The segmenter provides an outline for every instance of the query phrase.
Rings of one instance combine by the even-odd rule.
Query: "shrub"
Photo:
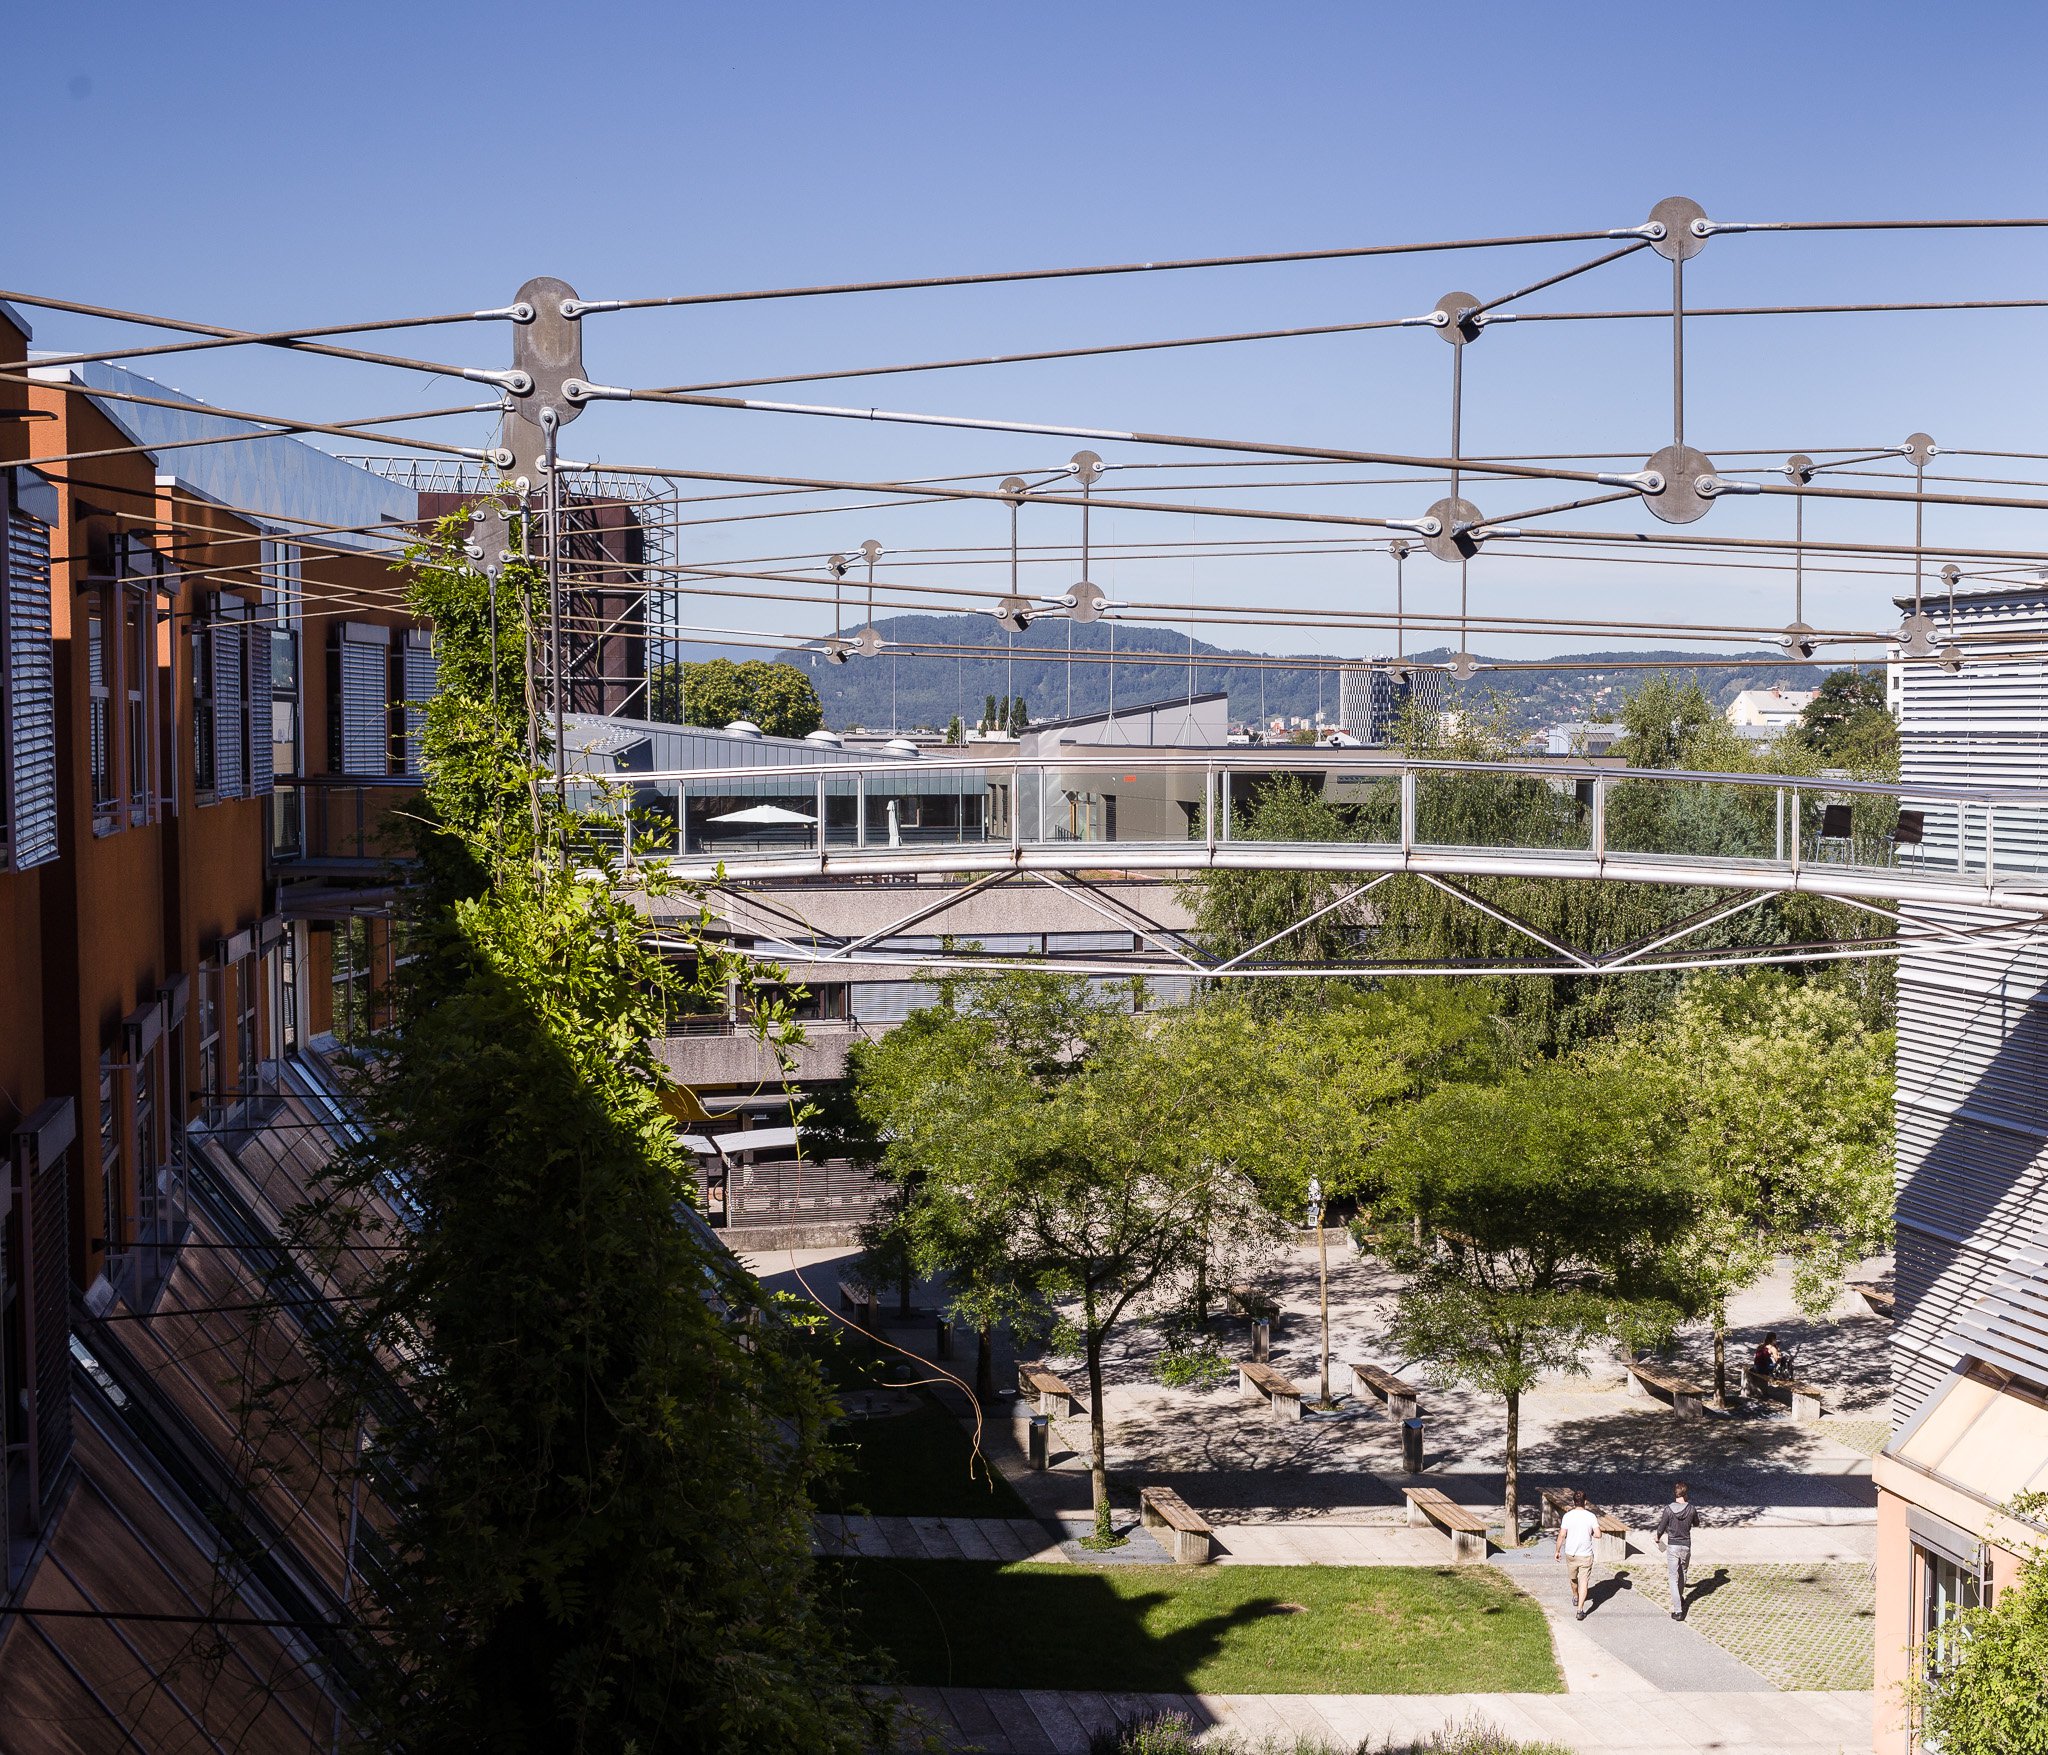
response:
[[[1167,1387],[1212,1390],[1228,1382],[1232,1369],[1230,1361],[1207,1339],[1189,1338],[1172,1340],[1160,1356],[1157,1368],[1158,1380]]]

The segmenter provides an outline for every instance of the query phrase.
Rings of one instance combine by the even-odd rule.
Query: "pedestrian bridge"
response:
[[[771,907],[790,920],[772,935],[774,960],[794,965],[1020,965],[1146,979],[1333,974],[1599,974],[1893,955],[1921,946],[2030,939],[2048,914],[2048,791],[1624,768],[1576,758],[1474,763],[1330,749],[1104,750],[1099,746],[1038,760],[837,752],[819,761],[577,777],[586,805],[617,817],[633,858],[707,887],[714,915]],[[1430,962],[1378,960],[1365,939],[1354,957],[1310,963],[1282,942],[1332,912],[1361,926],[1373,918],[1370,891],[1405,872],[1508,928],[1522,953]],[[1105,879],[1157,885],[1212,870],[1332,873],[1303,892],[1298,916],[1252,948],[1224,958]],[[1624,945],[1575,945],[1524,917],[1513,891],[1469,883],[1484,878],[1594,880],[1727,893]],[[1805,942],[1730,943],[1727,923],[1769,899],[1793,893],[1834,899],[1866,923]],[[1098,947],[1021,948],[1045,907],[1030,896],[1042,883],[1066,891],[1112,928]],[[953,925],[948,914],[973,896],[1016,915],[994,935]],[[892,916],[885,925],[834,923],[830,894],[871,899],[859,912]],[[776,891],[805,890],[802,907],[777,907]]]
[[[1414,759],[1371,750],[1232,748],[1223,751],[1091,750],[1039,761],[897,755],[580,779],[586,803],[624,815],[631,804],[633,853],[687,879],[745,885],[817,878],[902,879],[936,874],[1254,871],[1588,879],[1988,910],[2020,917],[2048,916],[2048,791],[1624,768],[1574,758],[1484,763]]]

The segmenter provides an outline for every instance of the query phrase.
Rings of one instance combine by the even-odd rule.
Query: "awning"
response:
[[[707,824],[721,826],[812,826],[816,822],[814,817],[784,807],[764,804],[726,813],[706,819]]]

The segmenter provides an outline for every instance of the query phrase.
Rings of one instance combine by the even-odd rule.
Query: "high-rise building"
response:
[[[1380,656],[1344,666],[1340,672],[1339,715],[1343,728],[1364,745],[1375,746],[1392,742],[1404,710],[1412,703],[1427,711],[1441,712],[1448,703],[1450,691],[1449,673],[1433,666],[1401,667],[1390,657]]]

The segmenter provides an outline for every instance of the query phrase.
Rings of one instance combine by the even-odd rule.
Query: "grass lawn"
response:
[[[876,1655],[876,1679],[911,1685],[1271,1693],[1435,1693],[1563,1690],[1541,1610],[1492,1568],[1330,1567],[1077,1567],[1056,1565],[852,1560],[836,1563],[857,1642]]]
[[[835,1427],[831,1442],[847,1457],[848,1467],[821,1495],[821,1509],[875,1515],[1021,1518],[1030,1515],[1009,1484],[973,1455],[966,1430],[940,1407],[920,1395],[917,1410],[890,1418],[849,1420]]]

